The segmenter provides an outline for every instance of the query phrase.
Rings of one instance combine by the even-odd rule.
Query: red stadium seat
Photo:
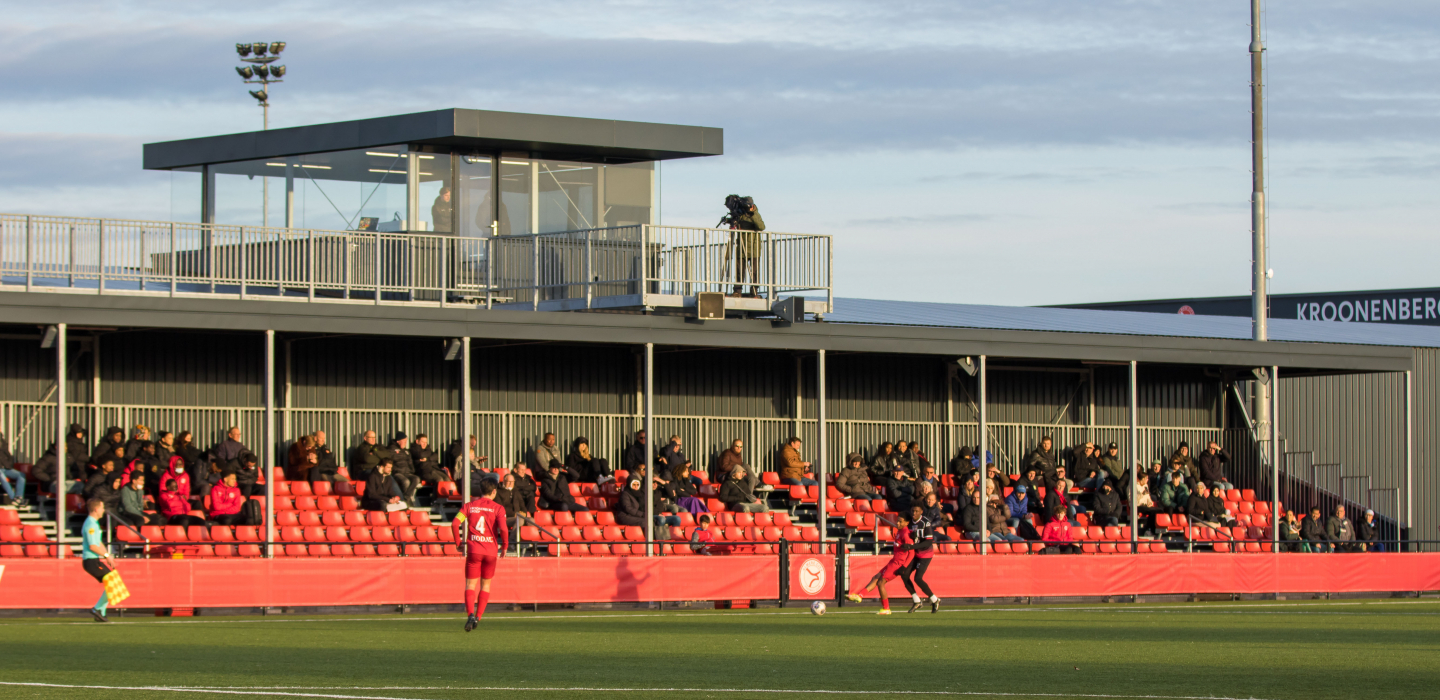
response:
[[[332,553],[330,545],[323,545],[311,544],[307,546],[307,551],[310,557],[329,557]]]
[[[321,525],[328,527],[341,526],[345,525],[345,514],[339,510],[321,511]]]
[[[625,538],[630,541],[635,542],[645,542],[645,534],[644,529],[638,526],[625,526]]]
[[[260,545],[256,544],[240,544],[236,546],[236,556],[241,557],[256,558],[262,556]]]
[[[409,515],[407,511],[397,511],[388,513],[387,520],[388,525],[396,527],[405,526],[409,524]]]
[[[311,487],[310,481],[294,481],[292,482],[283,482],[289,484],[289,493],[294,496],[298,497],[315,495]]]
[[[417,527],[430,526],[431,524],[430,512],[421,510],[412,510],[407,512],[409,513],[409,524]]]
[[[326,511],[333,511],[341,509],[341,505],[338,497],[328,496],[321,496],[317,498],[317,506],[319,510]]]
[[[372,557],[376,556],[376,550],[374,545],[370,544],[352,544],[351,547],[353,556],[360,557]]]
[[[390,525],[387,513],[379,511],[366,511],[367,524],[373,527]]]
[[[348,528],[349,539],[353,542],[368,542],[373,540],[373,529],[369,526],[353,526]]]
[[[331,542],[345,542],[349,540],[347,530],[343,527],[326,527],[324,539]]]
[[[312,496],[302,496],[294,498],[294,509],[304,511],[312,511],[318,509],[317,499]]]
[[[0,542],[17,542],[24,541],[24,531],[22,527],[13,525],[0,525]]]
[[[276,481],[273,487],[273,491],[276,496],[291,496],[290,481]]]
[[[594,525],[591,525],[581,528],[581,538],[588,541],[600,541],[604,539],[603,534],[603,528]]]
[[[335,495],[332,483],[325,481],[317,481],[310,484],[311,491],[315,496],[320,497],[324,496]]]
[[[591,512],[580,512],[574,514],[576,525],[584,527],[595,525],[595,514]]]
[[[425,526],[416,528],[416,535],[419,542],[439,542],[438,528],[430,526]]]
[[[350,511],[356,511],[360,510],[360,503],[359,499],[353,496],[339,496],[339,506],[341,510]]]
[[[275,514],[275,521],[278,526],[299,526],[299,517],[297,511],[285,510],[287,511],[280,511]]]
[[[555,525],[563,527],[574,525],[574,517],[570,512],[564,511],[557,511],[552,513],[552,519]]]
[[[302,534],[305,542],[318,542],[326,540],[326,535],[325,528],[318,526],[311,527],[303,527]]]
[[[406,525],[394,528],[396,540],[403,543],[416,542],[418,537],[415,529],[413,526]]]
[[[396,534],[394,528],[387,526],[381,526],[371,528],[371,534],[373,541],[380,542],[396,542]]]
[[[366,513],[358,511],[346,511],[342,513],[343,520],[341,524],[348,527],[362,526],[367,524]]]
[[[1230,544],[1227,542],[1216,542],[1213,546],[1215,552],[1226,553],[1230,552],[1231,550]]]
[[[387,557],[396,557],[400,555],[400,550],[399,545],[393,544],[380,544],[375,547],[378,556]]]
[[[304,527],[317,527],[322,525],[322,519],[321,514],[317,511],[309,510],[311,511],[297,511],[298,521],[299,526]]]
[[[1251,502],[1255,501],[1255,493],[1253,489],[1242,489],[1240,492],[1240,497],[1242,501]]]

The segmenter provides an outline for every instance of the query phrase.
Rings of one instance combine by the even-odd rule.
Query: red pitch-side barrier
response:
[[[1204,554],[1083,556],[936,556],[925,578],[941,597],[1090,596],[1144,594],[1411,591],[1440,590],[1440,554]],[[119,560],[119,569],[132,595],[124,607],[143,608],[272,607],[459,603],[462,599],[462,561],[457,558],[408,557],[380,559]],[[775,599],[780,596],[779,557],[738,555],[713,557],[502,558],[491,601],[498,603],[533,603]],[[31,609],[87,608],[92,604],[100,586],[82,570],[78,560],[0,559],[0,608]],[[792,599],[835,599],[834,556],[821,555],[791,555],[789,592]],[[851,556],[850,588],[858,588],[888,561],[888,557]],[[904,595],[897,581],[889,593]]]

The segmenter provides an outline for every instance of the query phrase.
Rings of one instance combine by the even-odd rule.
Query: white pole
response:
[[[56,356],[56,380],[57,384],[56,403],[57,457],[56,520],[57,558],[64,558],[65,554],[67,481],[68,469],[66,449],[68,436],[67,429],[69,424],[66,419],[67,407],[67,323],[58,323],[55,342]]]
[[[1133,360],[1129,364],[1129,443],[1128,450],[1129,470],[1131,475],[1129,500],[1130,505],[1131,551],[1135,552],[1138,536],[1138,473],[1140,469],[1138,458],[1138,362]]]
[[[264,336],[264,385],[262,394],[264,403],[264,422],[260,436],[261,442],[260,464],[265,480],[265,532],[267,557],[273,557],[275,527],[274,488],[274,458],[276,441],[274,434],[275,390],[275,364],[274,360],[275,338],[275,330],[266,330]]]
[[[1271,404],[1270,419],[1270,432],[1269,436],[1271,449],[1272,487],[1273,499],[1275,503],[1272,514],[1272,550],[1279,552],[1278,537],[1280,508],[1279,481],[1280,460],[1282,453],[1280,442],[1280,433],[1278,425],[1279,416],[1278,383],[1278,366],[1272,366],[1270,370],[1269,397]]]
[[[645,495],[645,506],[646,520],[644,524],[646,541],[645,556],[653,556],[654,526],[654,496],[651,488],[654,478],[654,451],[655,437],[653,433],[653,389],[654,343],[645,343],[644,407],[645,455],[645,477],[641,484],[641,493]]]
[[[460,454],[455,467],[456,477],[462,479],[463,503],[469,503],[472,497],[471,490],[470,467],[471,463],[469,451],[471,420],[471,363],[470,340],[468,335],[460,340],[462,344],[460,401],[461,405]]]
[[[827,540],[827,515],[828,511],[827,492],[827,461],[828,451],[826,397],[826,350],[820,349],[817,353],[817,408],[818,430],[817,460],[815,470],[816,478],[819,483],[818,490],[818,526],[821,543]]]
[[[986,455],[988,451],[987,418],[987,356],[979,355],[978,384],[978,417],[979,441],[977,458],[981,475],[979,490],[981,497],[981,512],[978,550],[982,556],[986,554],[988,539],[988,524],[985,510],[988,505],[988,495],[986,491]]]
[[[1413,529],[1413,396],[1412,371],[1406,371],[1404,380],[1405,416],[1404,436],[1405,488],[1405,504],[1404,525],[1407,531]],[[1397,524],[1397,540],[1400,539],[1399,528]]]
[[[1263,46],[1260,23],[1261,15],[1260,0],[1251,0],[1251,41],[1249,45],[1251,60],[1252,144],[1252,336],[1255,341],[1268,341],[1268,310],[1266,220],[1264,167],[1265,153],[1264,143]],[[1270,402],[1266,399],[1267,385],[1256,383],[1255,418],[1257,432],[1265,432],[1265,426],[1273,419],[1269,416]]]

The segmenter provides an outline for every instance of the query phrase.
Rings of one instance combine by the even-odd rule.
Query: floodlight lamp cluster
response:
[[[270,83],[281,82],[287,71],[285,65],[270,65],[279,59],[286,46],[285,42],[236,43],[236,51],[241,61],[250,65],[236,67],[236,71],[246,84],[261,84],[260,90],[250,90],[249,94],[256,99],[260,107],[268,107],[268,87]]]

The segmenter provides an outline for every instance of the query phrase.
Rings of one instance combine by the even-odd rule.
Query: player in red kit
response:
[[[465,572],[465,601],[468,617],[465,626],[465,632],[472,631],[479,623],[489,599],[491,583],[496,571],[497,560],[503,553],[508,534],[504,508],[490,498],[498,488],[494,481],[484,480],[479,485],[480,495],[467,503],[452,523],[455,539],[466,555]]]
[[[861,593],[877,587],[882,608],[877,614],[882,615],[890,615],[889,601],[884,584],[898,576],[903,568],[910,564],[914,556],[912,535],[910,529],[911,515],[902,513],[897,516],[894,539],[894,550],[891,561],[864,586],[859,593],[849,593],[847,599],[857,603],[862,601]]]

